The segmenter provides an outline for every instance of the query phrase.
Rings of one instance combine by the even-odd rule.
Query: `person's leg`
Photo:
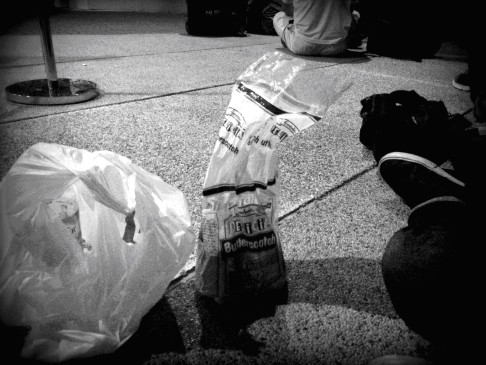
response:
[[[463,90],[470,91],[470,96],[474,109],[474,116],[477,122],[482,123],[486,123],[486,55],[484,51],[485,40],[483,34],[483,13],[479,2],[470,1],[455,10],[454,14],[456,27],[454,29],[458,35],[460,45],[464,47],[468,55],[467,62],[467,68],[465,72],[456,76],[452,82],[455,87]]]
[[[281,38],[282,44],[289,49],[288,45],[292,43],[292,38],[294,38],[293,25],[292,23],[293,19],[285,14],[285,12],[281,11],[276,13],[273,19],[274,28],[277,34]],[[292,26],[289,28],[293,28],[291,30],[287,30],[291,24]]]
[[[440,363],[446,359],[464,359],[470,354],[469,341],[474,337],[469,328],[471,321],[468,311],[473,307],[468,292],[468,282],[472,279],[468,273],[467,266],[472,262],[467,258],[475,254],[468,252],[464,240],[467,236],[466,209],[464,202],[456,199],[436,199],[418,206],[410,215],[408,227],[401,229],[392,236],[384,252],[382,259],[382,271],[384,282],[396,312],[409,328],[431,342],[437,350],[437,359]]]
[[[338,44],[328,44],[330,45],[309,42],[296,36],[293,22],[293,18],[288,16],[282,11],[276,14],[273,19],[273,23],[275,30],[282,42],[282,44],[292,52],[299,55],[318,56],[332,56],[344,53],[347,49],[346,40]]]
[[[476,134],[462,144],[464,154],[454,166],[461,167],[462,181],[457,181],[445,171],[419,157],[404,159],[402,155],[389,154],[379,167],[381,175],[390,186],[411,208],[407,227],[395,233],[388,243],[382,258],[382,271],[384,282],[396,312],[409,328],[432,342],[436,350],[436,357],[440,364],[472,363],[481,347],[475,334],[479,315],[482,311],[483,303],[479,296],[484,271],[482,266],[486,199],[486,178],[484,173],[486,169],[486,140],[477,131],[471,130]]]
[[[468,61],[468,70],[470,78],[470,96],[473,103],[475,120],[479,123],[486,123],[486,55],[482,47],[477,46],[470,49]]]
[[[293,18],[288,16],[282,11],[276,14],[273,19],[274,28],[280,38],[283,45],[292,52],[296,54],[303,55],[320,55],[320,49],[315,45],[298,38],[295,34],[295,30],[293,22]]]

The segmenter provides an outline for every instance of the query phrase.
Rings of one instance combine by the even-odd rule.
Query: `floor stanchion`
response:
[[[41,6],[38,12],[38,17],[43,55],[46,72],[46,78],[24,81],[9,85],[5,88],[7,100],[18,103],[37,105],[54,105],[78,103],[90,100],[98,96],[99,92],[96,84],[90,81],[84,80],[74,80],[66,78],[58,78],[55,58],[50,27],[48,10]]]

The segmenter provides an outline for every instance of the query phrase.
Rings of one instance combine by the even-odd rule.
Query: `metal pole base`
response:
[[[10,85],[5,88],[7,100],[18,103],[36,105],[58,105],[79,103],[90,100],[98,96],[99,92],[95,83],[84,80],[72,80],[64,78],[57,79],[58,86],[53,90],[50,86],[47,79],[40,79],[20,82]]]

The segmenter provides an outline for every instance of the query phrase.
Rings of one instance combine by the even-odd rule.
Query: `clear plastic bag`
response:
[[[0,314],[2,323],[9,326],[28,326],[30,330],[20,356],[26,358],[54,362],[112,352],[123,343],[137,330],[141,319],[155,303],[160,300],[170,283],[185,264],[195,245],[187,202],[181,191],[167,184],[160,178],[131,163],[129,159],[107,151],[90,152],[60,145],[40,143],[28,149],[15,163],[0,184],[0,223],[2,228],[0,236]]]
[[[278,229],[278,207],[281,188],[278,173],[277,147],[282,141],[320,121],[329,107],[351,84],[342,80],[326,79],[320,80],[320,90],[311,90],[305,80],[305,61],[277,52],[266,54],[250,66],[236,81],[226,113],[206,174],[203,191],[201,233],[196,248],[196,263],[195,282],[198,291],[219,301],[233,297],[263,294],[268,291],[281,288],[286,284],[286,274]]]

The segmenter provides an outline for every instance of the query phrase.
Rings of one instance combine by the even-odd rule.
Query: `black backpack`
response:
[[[398,90],[388,94],[375,94],[361,100],[362,108],[360,112],[362,123],[359,135],[359,140],[364,146],[373,151],[373,155],[377,163],[386,154],[392,152],[404,152],[414,154],[432,161],[439,165],[450,159],[457,146],[459,135],[472,124],[461,114],[450,115],[442,101],[427,100],[414,91]]]
[[[186,30],[188,34],[198,36],[246,36],[246,16],[248,0],[186,0],[187,6],[187,19],[185,25]]]
[[[247,15],[247,30],[249,33],[269,35],[277,35],[273,25],[273,18],[277,12],[281,11],[282,7],[281,0],[250,0],[249,3]]]

